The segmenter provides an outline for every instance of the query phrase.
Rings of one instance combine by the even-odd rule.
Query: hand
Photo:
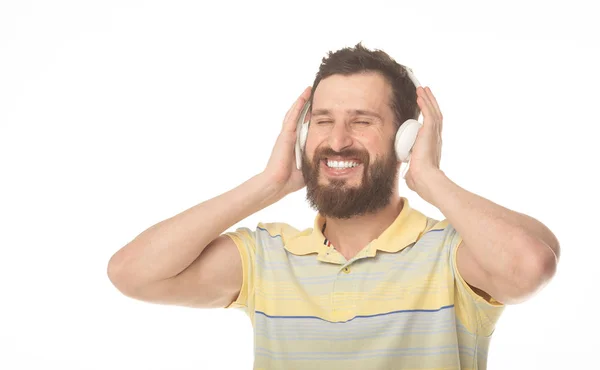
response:
[[[414,145],[411,153],[410,166],[405,178],[408,187],[412,190],[418,193],[426,185],[427,179],[431,175],[442,171],[440,169],[442,138],[443,117],[436,100],[429,87],[423,88],[418,86],[417,91],[417,103],[420,108],[424,118],[422,127],[420,128]]]
[[[263,173],[269,180],[273,184],[281,188],[280,192],[284,195],[294,192],[304,187],[305,185],[301,170],[296,169],[295,153],[296,133],[297,120],[305,103],[310,98],[311,88],[309,85],[302,93],[288,111],[284,119],[281,131],[273,148],[271,156]]]

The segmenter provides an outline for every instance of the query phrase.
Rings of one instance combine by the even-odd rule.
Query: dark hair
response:
[[[329,51],[326,57],[324,57],[317,73],[312,87],[311,96],[311,101],[317,87],[321,80],[332,75],[340,74],[346,76],[359,73],[370,72],[379,72],[388,82],[392,89],[392,97],[390,105],[395,115],[398,127],[407,119],[417,119],[420,113],[416,100],[417,98],[415,85],[409,77],[404,66],[399,64],[385,52],[376,49],[370,50],[365,47],[360,42],[353,48],[347,47],[334,52]]]

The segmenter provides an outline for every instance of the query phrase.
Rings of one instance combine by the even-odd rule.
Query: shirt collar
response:
[[[403,208],[394,221],[379,237],[372,241],[364,251],[367,256],[374,256],[377,250],[392,253],[398,252],[408,246],[417,241],[426,230],[427,226],[427,217],[420,212],[411,208],[407,199],[402,196]],[[331,249],[324,243],[325,237],[321,231],[324,223],[325,219],[319,212],[315,218],[313,228],[299,234],[298,237],[289,240],[285,247],[288,251],[296,255],[305,255],[313,253],[318,253],[321,257],[327,254]]]

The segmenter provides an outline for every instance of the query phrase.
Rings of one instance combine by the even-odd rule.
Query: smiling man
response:
[[[376,72],[363,72],[350,75],[331,75],[315,84],[310,134],[305,152],[311,156],[303,156],[303,177],[307,185],[307,197],[311,205],[324,216],[346,220],[353,216],[371,214],[391,203],[390,198],[393,194],[398,164],[394,151],[394,139],[398,124],[390,105],[391,88],[382,75]]]
[[[554,275],[559,255],[559,244],[552,232],[534,218],[505,208],[457,186],[440,168],[442,113],[430,89],[415,86],[406,69],[382,51],[372,51],[360,45],[329,53],[321,64],[312,88],[307,88],[289,110],[265,170],[231,190],[150,227],[111,257],[107,273],[119,291],[133,298],[155,303],[207,308],[227,307],[244,309],[254,326],[255,369],[485,369],[491,335],[505,305],[523,302],[542,288]],[[309,204],[318,211],[311,229],[297,229],[285,223],[268,223],[226,232],[229,227],[306,185]],[[394,145],[396,133],[405,120],[417,118],[422,111],[424,120],[412,150],[410,168],[405,178],[409,188],[441,211],[445,218],[437,221],[412,208],[398,190],[398,163]],[[310,125],[299,171],[295,165],[296,122],[305,103],[311,101]]]

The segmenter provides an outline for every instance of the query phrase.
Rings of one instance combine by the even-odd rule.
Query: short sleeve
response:
[[[256,238],[256,233],[247,228],[239,228],[234,231],[225,233],[223,234],[231,238],[237,247],[240,254],[243,273],[243,281],[238,298],[225,308],[239,308],[249,314],[254,310],[254,289]]]
[[[470,287],[461,275],[457,267],[457,250],[462,242],[462,238],[450,224],[447,242],[449,243],[450,264],[454,280],[454,294],[456,315],[462,323],[472,333],[484,336],[488,336],[493,333],[495,326],[505,307],[505,305],[492,298],[489,301],[478,294]]]

